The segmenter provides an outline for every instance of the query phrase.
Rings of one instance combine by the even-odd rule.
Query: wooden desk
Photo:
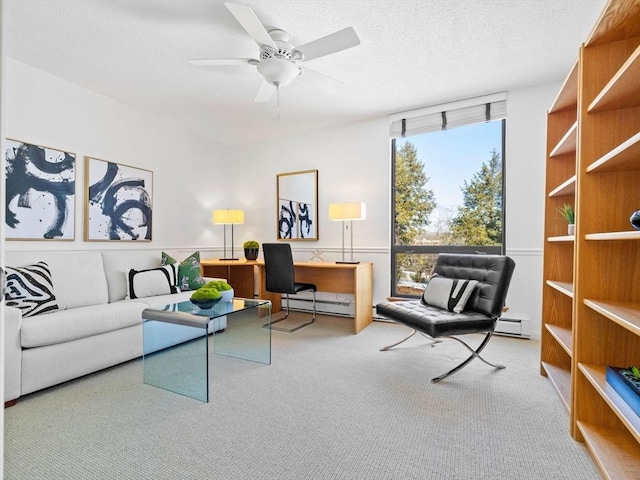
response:
[[[369,262],[350,264],[294,262],[296,281],[302,283],[314,283],[321,292],[345,293],[354,295],[354,334],[358,333],[372,322],[373,290],[373,264]],[[226,278],[233,287],[236,296],[246,298],[253,298],[256,275],[258,279],[258,298],[272,301],[272,314],[282,310],[281,294],[266,292],[264,263],[260,261],[248,261],[244,260],[228,261],[213,259],[208,259],[201,261],[204,276]]]
[[[238,260],[230,260],[208,259],[201,261],[202,273],[204,277],[225,278],[230,285],[232,285],[235,297],[254,299],[254,286],[255,270],[258,262],[254,261]]]

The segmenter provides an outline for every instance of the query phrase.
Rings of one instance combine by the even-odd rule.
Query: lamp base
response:
[[[337,261],[334,263],[339,264],[358,264],[361,262],[353,260],[355,261]]]
[[[235,261],[240,259],[238,258],[221,258],[218,260],[223,261]]]

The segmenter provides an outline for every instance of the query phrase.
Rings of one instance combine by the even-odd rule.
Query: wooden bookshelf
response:
[[[572,196],[575,194],[576,182],[576,176],[574,175],[568,179],[550,192],[549,193],[549,197],[553,197]]]
[[[541,373],[549,378],[569,412],[569,432],[575,439],[584,442],[604,478],[618,479],[637,478],[640,474],[640,419],[606,381],[606,366],[624,367],[640,363],[640,231],[633,230],[629,221],[630,214],[640,208],[640,0],[609,0],[589,37],[579,50],[579,56],[548,113],[547,136],[543,286],[543,324],[541,344]],[[568,236],[557,208],[565,203],[573,204],[576,216],[575,236]]]
[[[556,390],[564,407],[569,411],[571,402],[571,376],[569,372],[566,368],[559,367],[549,363],[543,362],[542,367],[546,375]]]
[[[558,143],[549,154],[550,157],[555,157],[568,154],[575,154],[576,150],[577,142],[577,122],[572,125],[572,126],[565,134]]]

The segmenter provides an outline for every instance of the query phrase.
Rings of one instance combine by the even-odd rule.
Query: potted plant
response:
[[[568,204],[564,204],[563,206],[557,209],[563,218],[567,221],[568,225],[568,235],[574,235],[575,229],[575,214],[572,205]]]
[[[234,291],[232,287],[226,281],[222,280],[212,280],[206,284],[203,288],[209,288],[217,290],[221,295],[221,302],[228,302],[232,301],[234,295]]]
[[[216,288],[204,286],[194,291],[190,298],[191,302],[198,306],[202,309],[208,309],[212,308],[215,304],[221,300],[222,295]]]
[[[249,240],[244,242],[243,247],[246,260],[255,261],[258,257],[259,250],[259,246],[260,246],[258,242],[254,240]]]

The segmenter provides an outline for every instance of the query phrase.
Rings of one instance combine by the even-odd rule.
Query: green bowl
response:
[[[198,300],[190,299],[191,302],[197,306],[202,309],[209,309],[211,308],[220,301],[222,297],[218,297],[220,298],[214,299]]]

